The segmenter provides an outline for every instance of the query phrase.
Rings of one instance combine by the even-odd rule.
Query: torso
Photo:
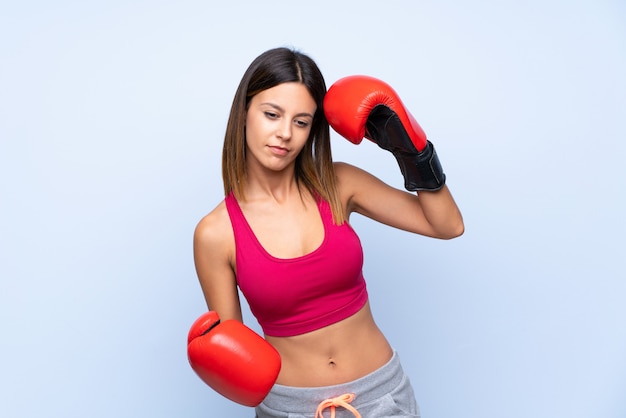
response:
[[[357,379],[381,367],[392,357],[392,350],[386,339],[375,323],[368,302],[356,314],[333,324],[311,332],[289,337],[275,337],[266,335],[266,339],[280,352],[282,360],[282,367],[276,383],[289,386],[309,387],[335,385]],[[290,203],[279,205],[268,202],[247,202],[240,205],[250,226],[259,241],[268,253],[277,258],[291,258],[303,256],[317,249],[324,239],[324,228],[314,198],[307,194],[303,201],[293,198]]]

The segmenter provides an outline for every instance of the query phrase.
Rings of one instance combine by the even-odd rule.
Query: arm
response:
[[[187,351],[190,366],[204,382],[220,394],[233,401],[248,406],[257,406],[265,397],[275,383],[281,367],[280,355],[273,347],[254,331],[242,324],[242,314],[236,282],[234,262],[235,247],[233,232],[225,205],[221,203],[218,207],[199,222],[194,233],[194,259],[198,276],[209,310],[195,321],[189,330]]]
[[[193,250],[195,266],[198,277],[208,308],[213,311],[217,312],[222,320],[233,319],[242,322],[242,314],[234,269],[235,249],[232,229],[225,205],[223,202],[200,221],[195,230],[193,240]]]
[[[446,177],[434,147],[410,112],[406,109],[395,91],[386,82],[367,76],[350,76],[339,80],[330,87],[324,101],[324,112],[333,129],[350,141],[358,145],[365,137],[395,156],[405,180],[405,188],[410,192],[419,191],[417,195],[392,188],[362,170],[346,165],[338,165],[339,179],[343,201],[348,202],[347,213],[354,211],[391,226],[433,237],[448,239],[461,235],[464,230],[461,214],[445,183]]]
[[[387,225],[411,232],[431,237],[443,239],[450,239],[461,235],[465,231],[462,216],[446,184],[436,191],[420,191],[418,195],[391,187],[367,172],[351,165],[344,163],[336,163],[335,167],[341,199],[346,203],[346,213],[355,212]]]

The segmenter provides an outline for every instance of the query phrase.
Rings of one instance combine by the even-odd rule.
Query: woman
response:
[[[198,276],[208,307],[224,319],[242,320],[238,285],[261,326],[266,340],[281,354],[282,367],[272,391],[256,409],[257,417],[312,417],[328,406],[340,416],[420,416],[410,383],[402,371],[398,357],[373,319],[362,274],[362,250],[358,238],[348,222],[350,214],[355,212],[394,227],[431,237],[449,239],[463,234],[462,217],[447,187],[443,184],[435,191],[420,191],[418,195],[390,187],[361,169],[345,163],[332,162],[329,127],[323,108],[326,89],[323,77],[313,60],[298,51],[279,47],[265,52],[254,60],[242,78],[234,99],[226,131],[222,158],[225,199],[198,223],[194,236],[194,255]]]

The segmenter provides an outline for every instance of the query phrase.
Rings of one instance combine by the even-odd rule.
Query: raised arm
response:
[[[361,169],[345,163],[335,163],[335,169],[338,180],[338,189],[343,201],[346,202],[346,211],[359,213],[369,218],[393,227],[431,237],[442,239],[450,239],[460,236],[464,231],[464,226],[461,214],[447,186],[442,187],[436,191],[420,191],[419,195],[391,187],[376,177]]]
[[[364,171],[348,165],[336,164],[342,198],[347,202],[347,210],[357,212],[376,220],[395,227],[433,237],[447,239],[461,235],[464,231],[462,216],[445,182],[446,177],[434,147],[410,112],[406,109],[396,92],[386,82],[367,76],[350,76],[339,80],[331,86],[325,98],[324,105],[325,114],[331,126],[340,134],[353,143],[359,144],[365,137],[393,154],[405,179],[405,188],[409,191],[418,191],[417,195],[390,187]]]

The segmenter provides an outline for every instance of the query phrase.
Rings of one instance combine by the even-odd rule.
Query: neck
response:
[[[270,173],[270,175],[259,176],[257,175],[248,175],[245,190],[246,200],[261,200],[270,199],[279,202],[286,200],[293,196],[300,196],[301,191],[296,180],[295,175],[288,176],[283,173]]]

